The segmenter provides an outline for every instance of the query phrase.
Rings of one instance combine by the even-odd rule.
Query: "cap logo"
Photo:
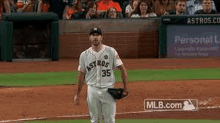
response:
[[[97,31],[97,28],[95,28],[93,29]]]

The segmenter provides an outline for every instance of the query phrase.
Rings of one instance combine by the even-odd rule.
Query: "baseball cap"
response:
[[[102,36],[102,32],[100,28],[92,28],[90,32],[90,36],[91,35],[95,33],[101,34]]]

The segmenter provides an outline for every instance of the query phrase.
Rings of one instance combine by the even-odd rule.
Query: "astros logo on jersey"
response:
[[[116,58],[116,59],[120,59],[119,55],[117,53]]]
[[[105,54],[104,59],[108,59],[108,55],[106,55]]]
[[[90,62],[88,67],[87,65],[86,67],[89,72],[92,68],[96,67],[96,62],[98,66],[103,66],[107,68],[109,64],[109,62],[105,62],[105,61],[98,60],[97,62],[95,61],[94,60],[91,64]]]

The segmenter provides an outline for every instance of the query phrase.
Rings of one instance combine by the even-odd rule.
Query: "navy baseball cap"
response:
[[[97,33],[101,35],[102,35],[102,32],[100,28],[92,28],[90,31],[90,35],[95,34],[93,33]]]

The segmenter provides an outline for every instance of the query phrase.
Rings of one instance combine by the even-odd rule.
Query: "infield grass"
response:
[[[152,81],[159,80],[157,81],[166,80],[178,80],[199,79],[220,79],[220,68],[212,69],[207,69],[203,68],[205,69],[156,69],[136,70],[128,70],[128,80],[129,82],[148,81]],[[59,85],[72,84],[76,84],[78,72],[76,71],[70,71],[66,72],[56,72],[36,73],[24,73],[8,74],[0,73],[0,85],[3,86],[40,86]],[[115,71],[116,82],[121,82],[121,75],[119,70]]]
[[[219,123],[220,121],[218,120],[162,120],[164,119],[158,120],[151,120],[135,119],[127,119],[123,120],[116,120],[116,122],[114,123]],[[88,120],[63,120],[59,121],[29,121],[23,123],[92,123]],[[104,123],[104,121],[102,122]]]

